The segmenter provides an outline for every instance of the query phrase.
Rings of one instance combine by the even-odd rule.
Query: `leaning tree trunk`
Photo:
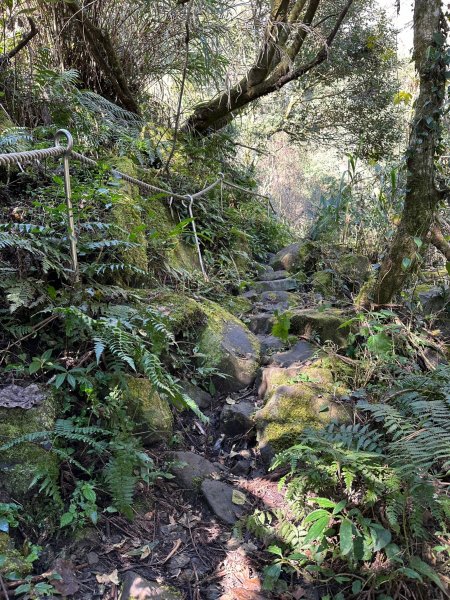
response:
[[[444,49],[446,28],[440,0],[415,0],[414,17],[414,58],[420,81],[420,90],[415,106],[415,111],[407,154],[407,190],[401,220],[387,254],[383,261],[375,286],[374,299],[377,304],[388,304],[395,294],[402,289],[406,279],[413,269],[417,267],[417,248],[426,243],[429,230],[434,221],[441,197],[435,182],[436,171],[434,162],[440,138],[441,114],[445,96],[445,63]]]
[[[260,98],[278,90],[291,81],[299,79],[322,63],[327,59],[329,50],[354,0],[342,0],[341,10],[335,17],[334,25],[330,29],[323,44],[312,58],[295,67],[295,61],[300,55],[305,42],[312,32],[317,32],[320,24],[324,19],[315,24],[314,21],[323,0],[296,0],[292,3],[288,0],[271,0],[271,11],[260,50],[254,63],[242,79],[228,90],[223,92],[208,102],[198,105],[183,129],[197,135],[205,135],[221,128],[232,120],[243,107]]]

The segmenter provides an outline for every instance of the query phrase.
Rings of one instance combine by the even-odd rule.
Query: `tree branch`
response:
[[[27,17],[28,22],[30,27],[30,31],[24,35],[17,45],[11,50],[7,53],[3,54],[0,58],[0,67],[4,66],[16,55],[37,35],[38,31],[34,21],[31,17]]]
[[[429,234],[429,238],[430,242],[437,250],[443,254],[446,260],[450,262],[450,244],[445,238],[442,232],[442,225],[438,222],[431,227]]]

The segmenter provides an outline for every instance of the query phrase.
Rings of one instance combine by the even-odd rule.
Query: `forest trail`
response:
[[[242,525],[241,517],[252,514],[255,510],[290,510],[278,488],[279,472],[268,473],[268,465],[273,455],[269,449],[258,447],[254,416],[263,404],[268,373],[284,371],[287,380],[312,361],[318,347],[301,339],[284,352],[285,343],[271,333],[277,315],[285,313],[295,300],[301,301],[298,283],[285,271],[266,265],[244,296],[252,301],[252,310],[247,316],[249,329],[257,336],[261,344],[261,371],[254,385],[228,394],[219,394],[203,412],[209,417],[209,424],[204,426],[192,412],[177,413],[177,428],[188,442],[184,449],[166,453],[163,459],[171,461],[174,480],[159,479],[154,487],[140,491],[137,506],[141,507],[132,524],[119,515],[108,518],[106,530],[100,539],[95,535],[75,543],[71,560],[82,563],[82,587],[75,598],[86,599],[100,595],[109,577],[124,585],[119,599],[149,598],[213,600],[256,600],[281,597],[263,590],[263,569],[268,560],[263,555],[263,545]],[[282,597],[317,600],[319,596],[315,589],[306,582]],[[99,584],[98,574],[105,572],[105,581]],[[162,458],[155,453],[154,459]]]

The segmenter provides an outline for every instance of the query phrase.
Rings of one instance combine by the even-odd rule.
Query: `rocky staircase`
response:
[[[320,354],[319,346],[300,335],[306,326],[320,333],[322,340],[335,339],[338,343],[343,335],[339,330],[343,318],[334,310],[317,311],[304,307],[305,302],[297,280],[292,275],[298,269],[295,254],[302,248],[297,243],[283,250],[271,260],[271,264],[262,266],[259,274],[249,289],[242,294],[253,306],[243,317],[248,329],[239,321],[224,330],[224,347],[230,356],[225,364],[232,367],[234,383],[219,379],[217,385],[218,395],[215,399],[191,383],[185,382],[185,391],[210,418],[210,426],[205,430],[192,414],[184,417],[184,430],[189,429],[190,449],[168,452],[176,484],[183,490],[186,501],[205,507],[206,513],[228,537],[226,562],[236,555],[238,563],[224,575],[220,583],[213,583],[204,588],[201,597],[207,600],[234,600],[242,597],[260,600],[275,597],[262,591],[249,591],[242,584],[239,572],[247,553],[256,550],[256,546],[235,538],[231,529],[242,516],[258,507],[267,509],[284,506],[284,498],[266,469],[276,452],[293,444],[304,427],[337,418],[346,420],[347,414],[335,397],[347,393],[335,383],[336,365],[327,357]],[[296,317],[291,319],[295,336],[288,345],[271,333],[276,317],[288,310]],[[240,370],[246,361],[255,362],[255,336],[259,353],[259,372],[254,371],[250,384],[240,377]],[[302,584],[306,599],[315,600],[318,596],[312,587]],[[181,527],[173,523],[173,536],[182,536]],[[189,564],[189,556],[181,555]],[[253,372],[245,367],[247,374]]]

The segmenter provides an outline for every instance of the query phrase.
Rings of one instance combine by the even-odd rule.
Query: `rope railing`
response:
[[[64,163],[64,183],[68,223],[68,234],[70,246],[71,263],[74,283],[79,282],[79,272],[77,250],[77,242],[71,194],[70,170],[69,159],[74,159],[88,166],[99,168],[98,162],[80,153],[73,150],[73,137],[67,129],[59,129],[55,135],[55,146],[37,150],[0,154],[0,166],[23,165],[39,161],[50,157],[55,158],[63,157]],[[226,180],[221,172],[217,179],[198,192],[191,194],[180,194],[145,182],[119,170],[111,168],[110,172],[114,176],[135,185],[145,192],[164,194],[172,199],[179,199],[187,207],[192,226],[192,230],[203,277],[208,280],[203,260],[193,212],[193,204],[195,200],[203,196],[219,185],[239,190],[254,196],[266,199],[268,214],[270,210],[276,212],[269,197],[252,191]],[[62,138],[66,138],[66,146],[62,145]]]

